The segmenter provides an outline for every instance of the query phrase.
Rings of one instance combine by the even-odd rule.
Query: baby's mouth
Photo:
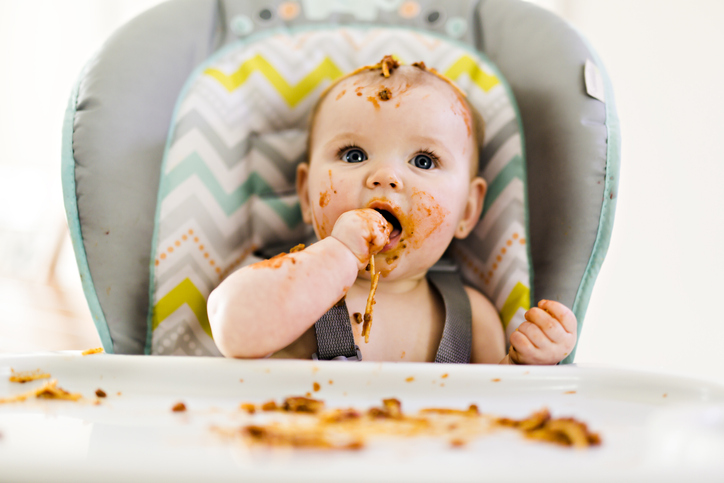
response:
[[[397,218],[390,212],[386,210],[378,208],[374,209],[379,212],[392,227],[392,231],[391,232],[389,238],[391,242],[397,237],[401,234],[402,230],[401,224]]]

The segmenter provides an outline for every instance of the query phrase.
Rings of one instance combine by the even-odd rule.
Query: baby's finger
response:
[[[523,322],[517,329],[516,331],[525,335],[535,348],[540,349],[547,347],[552,343],[538,326],[529,322]]]
[[[560,322],[547,312],[539,308],[535,307],[526,312],[525,317],[526,321],[538,327],[551,343],[560,341],[568,335],[568,334]]]
[[[563,328],[570,334],[577,334],[577,321],[574,313],[567,307],[563,304],[559,302],[547,300],[542,300],[538,302],[538,307],[544,310],[560,322]]]
[[[518,331],[516,331],[511,334],[510,339],[511,350],[509,353],[513,359],[516,364],[526,363],[526,359],[530,359],[531,355],[536,351],[536,348],[526,335]]]

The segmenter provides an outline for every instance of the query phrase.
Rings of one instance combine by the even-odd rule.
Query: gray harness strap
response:
[[[362,357],[359,347],[354,343],[354,335],[352,329],[348,311],[345,301],[342,300],[325,313],[315,324],[315,329],[318,351],[312,355],[312,359],[331,360],[338,360],[361,361]]]
[[[471,357],[472,335],[472,313],[469,299],[454,265],[442,262],[435,265],[428,273],[428,278],[443,300],[445,311],[445,321],[441,341],[434,362],[443,363],[468,363]],[[349,314],[345,302],[343,301],[333,307],[315,323],[318,352],[312,355],[312,359],[361,361],[362,357],[359,347],[355,344]]]
[[[472,339],[472,312],[469,299],[459,276],[455,271],[432,271],[428,272],[428,279],[437,290],[443,299],[445,310],[445,321],[440,344],[435,359],[435,363],[470,363]]]

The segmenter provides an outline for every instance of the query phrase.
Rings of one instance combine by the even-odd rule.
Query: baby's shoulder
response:
[[[475,319],[476,312],[480,315],[486,315],[497,318],[499,322],[498,312],[492,302],[484,295],[475,288],[464,284],[464,288],[470,301],[472,312],[473,310],[473,318]]]
[[[478,363],[498,363],[505,355],[505,335],[500,317],[497,310],[491,301],[476,289],[465,285],[465,290],[469,298],[472,312],[472,332],[473,338],[471,362]]]

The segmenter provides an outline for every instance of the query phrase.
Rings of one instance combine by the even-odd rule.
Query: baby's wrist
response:
[[[343,259],[348,260],[350,264],[355,267],[355,273],[358,272],[367,266],[369,260],[359,256],[346,244],[333,234],[323,240],[329,244],[330,248],[340,253]]]

